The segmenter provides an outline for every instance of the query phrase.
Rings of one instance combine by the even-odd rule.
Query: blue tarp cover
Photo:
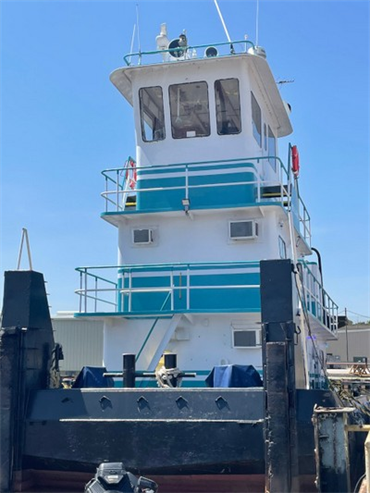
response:
[[[106,367],[96,367],[84,366],[81,370],[76,379],[72,387],[75,388],[95,388],[110,387],[114,387],[114,382],[113,378],[109,377],[103,377],[103,373],[107,372]]]
[[[259,387],[263,386],[262,380],[257,370],[251,365],[223,365],[214,367],[206,379],[206,383],[208,387],[250,387]]]

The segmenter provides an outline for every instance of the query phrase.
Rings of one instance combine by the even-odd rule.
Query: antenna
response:
[[[225,23],[221,12],[218,4],[217,0],[214,0],[215,5],[217,10],[222,24],[227,38],[230,43],[231,41],[231,40]]]
[[[133,29],[132,37],[131,40],[130,51],[129,64],[131,64],[131,60],[133,51],[134,40],[136,28],[136,24],[134,24]]]
[[[139,53],[141,53],[141,45],[140,38],[139,21],[139,5],[140,4],[136,3],[136,8],[137,26],[138,44],[138,49]],[[140,59],[140,55],[139,56],[139,61]]]
[[[17,270],[20,270],[23,247],[24,240],[26,240],[27,251],[28,255],[29,266],[29,270],[33,271],[32,266],[32,264],[30,248],[28,236],[28,232],[26,228],[22,228],[22,233],[20,246],[19,253],[18,257]]]
[[[256,46],[258,46],[259,27],[259,0],[256,0]]]

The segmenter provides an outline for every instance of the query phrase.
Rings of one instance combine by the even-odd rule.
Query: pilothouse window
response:
[[[171,129],[173,138],[178,139],[194,137],[202,137],[210,135],[210,123],[208,93],[208,87],[206,82],[194,82],[190,83],[170,85],[169,90],[171,121]]]
[[[262,147],[262,122],[261,109],[253,93],[251,93],[252,118],[253,134],[253,135],[260,147]]]
[[[163,95],[162,88],[158,86],[153,87],[141,88],[139,91],[142,139],[146,142],[163,140],[165,137],[164,110],[163,103]]]
[[[222,80],[216,80],[215,85],[216,115],[217,121],[217,131],[219,135],[239,134],[241,130],[240,104],[239,83],[238,79],[226,79]]]

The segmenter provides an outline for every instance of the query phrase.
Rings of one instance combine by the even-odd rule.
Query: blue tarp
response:
[[[251,365],[223,365],[214,367],[210,374],[206,377],[206,385],[209,387],[228,387],[226,388],[235,387],[259,387],[263,386],[262,380],[257,370]]]
[[[106,373],[107,371],[105,367],[94,367],[84,366],[81,370],[76,379],[72,387],[75,388],[93,388],[114,387],[114,382],[113,378],[109,377],[103,377],[103,373]]]

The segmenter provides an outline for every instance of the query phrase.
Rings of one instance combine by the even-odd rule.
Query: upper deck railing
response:
[[[236,55],[239,53],[246,53],[249,47],[254,49],[255,47],[254,43],[245,39],[243,40],[239,40],[227,42],[207,44],[195,45],[174,48],[170,49],[150,51],[141,51],[125,55],[124,60],[127,66],[135,65],[132,59],[136,60],[136,65],[142,65],[144,57],[146,64],[154,64],[163,62],[187,60],[197,58],[208,58],[204,55],[198,56],[198,50],[204,50],[210,47],[217,47],[217,57]]]
[[[231,160],[206,161],[142,167],[137,167],[131,157],[124,168],[105,169],[102,173],[105,179],[105,191],[101,194],[105,200],[105,215],[115,214],[175,211],[184,210],[184,200],[189,201],[190,210],[197,210],[215,208],[247,207],[259,205],[279,205],[288,210],[292,209],[295,228],[307,244],[311,245],[310,215],[291,178],[288,170],[280,158],[275,156],[264,156],[260,157],[249,157]],[[260,162],[275,162],[277,177],[272,180],[263,180],[256,167]]]

